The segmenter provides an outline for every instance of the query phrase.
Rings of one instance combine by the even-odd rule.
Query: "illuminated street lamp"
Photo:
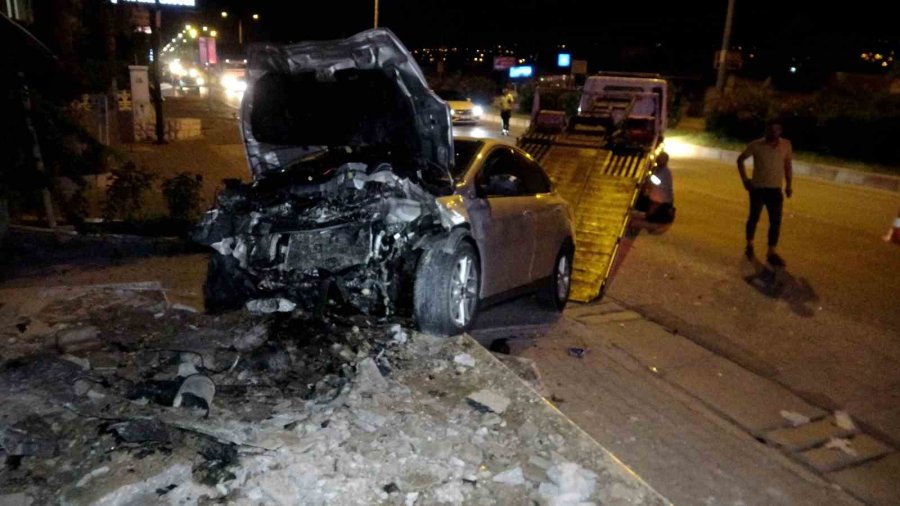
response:
[[[229,14],[228,13],[227,11],[222,11],[221,13],[221,17],[223,18],[227,18]]]
[[[210,36],[212,37],[216,37],[217,35],[217,31],[215,30],[211,30],[209,33]]]
[[[253,19],[255,20],[259,20],[260,17],[259,14],[254,13],[252,16]]]

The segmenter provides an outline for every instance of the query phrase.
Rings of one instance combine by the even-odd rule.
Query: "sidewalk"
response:
[[[534,359],[556,406],[676,504],[858,504],[857,499],[872,504],[895,504],[900,495],[894,476],[900,463],[900,454],[855,428],[849,430],[839,427],[830,413],[806,402],[774,382],[762,378],[613,302],[572,306],[558,322],[521,327],[522,318],[498,318],[513,325],[473,332],[485,344],[496,338],[507,338],[513,355]],[[586,350],[581,359],[570,355],[572,347]]]
[[[621,353],[678,391],[700,402],[712,412],[746,433],[746,441],[764,453],[776,449],[794,463],[781,462],[803,478],[809,471],[867,503],[888,505],[900,502],[900,483],[895,479],[900,460],[900,454],[889,445],[867,434],[841,413],[831,413],[802,399],[781,385],[754,373],[611,301],[596,304],[576,306],[566,314],[580,325],[591,340],[602,343]],[[819,503],[833,503],[833,499]]]

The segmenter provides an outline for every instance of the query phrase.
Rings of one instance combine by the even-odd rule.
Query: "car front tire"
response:
[[[442,336],[448,336],[463,333],[471,327],[477,313],[480,282],[480,263],[474,247],[468,242],[460,241],[451,254],[438,247],[426,250],[421,257],[416,274],[414,294],[414,311],[420,330]]]

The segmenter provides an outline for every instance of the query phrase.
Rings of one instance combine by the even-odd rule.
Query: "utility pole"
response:
[[[379,24],[379,0],[374,0],[374,28],[378,28]]]
[[[155,5],[154,18],[151,23],[151,44],[153,56],[150,69],[150,76],[153,86],[152,91],[156,120],[156,144],[166,144],[165,140],[164,123],[159,69],[160,47],[161,13],[160,0],[155,0]]]
[[[724,91],[726,72],[726,61],[728,52],[730,48],[730,42],[734,9],[735,4],[735,0],[728,0],[728,4],[725,25],[721,50],[719,54],[716,90],[720,97]]]

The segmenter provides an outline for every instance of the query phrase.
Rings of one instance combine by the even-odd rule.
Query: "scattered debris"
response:
[[[502,414],[506,410],[510,403],[510,400],[494,391],[485,389],[473,393],[468,396],[467,399],[478,408],[493,412],[498,414]]]
[[[780,413],[782,417],[790,422],[794,427],[798,427],[805,424],[808,424],[811,420],[809,417],[797,412],[790,411],[786,410],[781,410]]]
[[[856,457],[858,454],[856,450],[852,446],[852,441],[848,439],[844,438],[832,438],[823,446],[828,449],[835,449],[839,450],[852,457]]]
[[[568,349],[568,354],[573,357],[578,358],[583,358],[587,350],[584,348],[572,347]]]
[[[849,414],[845,411],[839,410],[834,413],[836,425],[840,428],[847,431],[856,431],[856,426]]]
[[[191,306],[179,303],[175,303],[170,306],[173,310],[186,312],[191,313],[198,313],[199,311],[195,308]]]
[[[144,504],[160,502],[188,505],[220,503],[283,504],[527,504],[540,499],[536,484],[545,482],[559,488],[547,470],[565,461],[578,462],[602,474],[595,494],[583,500],[598,503],[620,481],[626,489],[645,487],[575,427],[522,384],[508,368],[495,366],[491,355],[468,338],[442,339],[360,315],[349,317],[331,313],[315,318],[299,311],[258,319],[244,310],[215,316],[159,310],[164,299],[144,290],[112,288],[86,290],[87,297],[68,289],[62,299],[51,298],[46,309],[29,315],[31,328],[46,328],[46,353],[18,344],[3,350],[18,359],[0,361],[0,453],[6,457],[8,472],[0,473],[0,490],[24,492],[33,504]],[[83,355],[93,367],[63,358],[57,346],[58,320],[72,329],[93,326],[103,337],[100,348]],[[664,504],[646,490],[641,497],[655,499],[628,503]],[[22,315],[1,323],[13,332]]]

